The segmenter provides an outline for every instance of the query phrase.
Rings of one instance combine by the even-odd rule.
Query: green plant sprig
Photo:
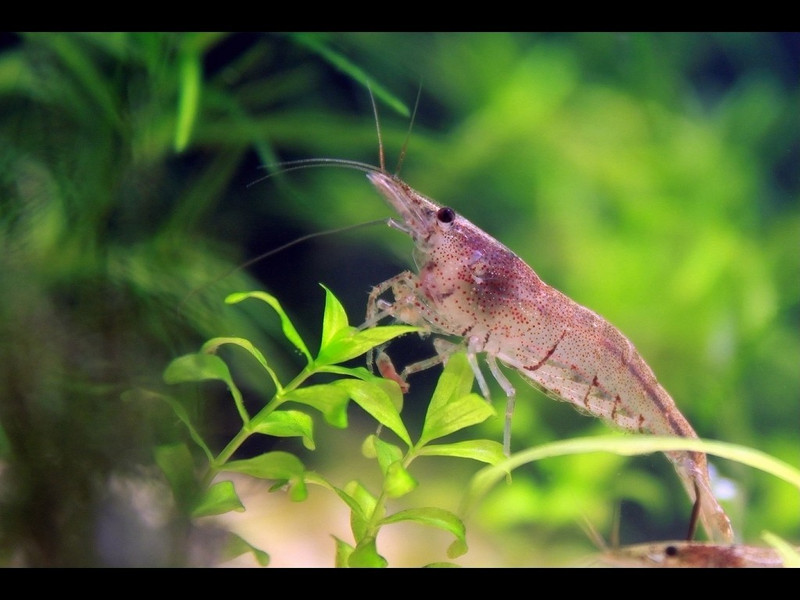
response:
[[[251,298],[266,302],[279,316],[284,337],[306,358],[306,366],[289,382],[284,385],[261,352],[248,340],[235,337],[216,337],[202,345],[200,352],[175,358],[164,371],[164,380],[170,384],[216,380],[227,384],[243,427],[215,456],[178,400],[166,398],[179,419],[185,424],[193,441],[203,450],[208,462],[199,481],[192,480],[193,465],[189,449],[184,445],[157,448],[156,460],[166,474],[178,503],[192,518],[245,510],[231,481],[212,482],[222,471],[235,472],[276,482],[271,490],[287,488],[291,499],[300,502],[308,496],[307,483],[322,486],[336,494],[351,510],[352,543],[336,538],[336,566],[387,566],[387,561],[377,550],[376,537],[383,526],[408,520],[452,532],[456,539],[447,552],[451,559],[466,552],[465,527],[460,518],[450,511],[435,507],[415,507],[389,514],[388,503],[413,491],[419,484],[409,472],[410,464],[420,456],[445,456],[469,458],[493,465],[504,459],[501,444],[486,439],[437,444],[430,443],[496,414],[480,395],[471,393],[474,375],[463,352],[450,357],[431,400],[419,439],[414,444],[401,417],[402,393],[397,382],[377,376],[362,367],[351,368],[340,365],[401,335],[419,331],[417,327],[401,325],[379,326],[361,330],[350,326],[342,305],[326,287],[326,299],[319,352],[314,357],[276,298],[262,291],[235,293],[224,300],[231,305]],[[352,399],[378,422],[379,430],[388,429],[402,442],[402,446],[370,434],[361,446],[364,456],[376,459],[383,479],[379,493],[373,494],[360,481],[351,481],[341,488],[319,473],[307,470],[298,457],[285,451],[272,451],[244,460],[232,460],[237,450],[252,434],[300,438],[307,449],[315,450],[312,416],[302,410],[283,409],[284,403],[291,402],[318,410],[330,426],[347,428],[347,405]],[[215,352],[226,344],[244,349],[259,363],[275,386],[275,394],[255,415],[250,416],[226,363]],[[269,556],[232,533],[228,558],[250,550],[263,565],[269,562]],[[344,376],[326,384],[309,384],[310,377],[322,373]]]

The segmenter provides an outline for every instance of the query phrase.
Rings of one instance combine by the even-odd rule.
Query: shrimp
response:
[[[624,546],[605,552],[601,562],[610,566],[635,567],[687,567],[708,568],[785,567],[784,559],[776,548],[734,544],[720,544],[684,541],[666,541]]]
[[[283,163],[284,171],[305,167],[334,166],[360,170],[400,217],[387,219],[386,224],[412,237],[417,273],[406,270],[372,288],[368,298],[366,318],[360,329],[371,327],[388,318],[421,328],[421,336],[434,335],[435,356],[406,366],[399,375],[382,347],[378,349],[377,371],[398,383],[405,394],[408,390],[407,376],[445,362],[455,352],[464,349],[484,398],[491,402],[490,390],[478,364],[478,355],[483,355],[490,371],[507,396],[503,445],[506,456],[510,454],[511,422],[517,392],[497,363],[516,371],[530,384],[552,398],[570,403],[580,412],[597,417],[614,426],[633,432],[694,438],[699,437],[631,342],[605,319],[543,282],[531,267],[508,248],[449,207],[438,204],[386,171],[377,108],[370,92],[378,135],[379,167],[355,161],[331,158],[299,160]],[[692,539],[698,517],[711,541],[733,542],[731,521],[713,494],[705,453],[693,451],[666,451],[693,503],[688,539]],[[367,353],[368,367],[375,367],[374,350]],[[391,293],[391,300],[382,297]]]
[[[489,389],[479,367],[477,357],[484,354],[489,370],[507,395],[504,446],[507,455],[510,451],[510,425],[516,391],[497,363],[519,372],[523,379],[554,399],[569,402],[578,410],[628,431],[695,438],[699,437],[634,346],[619,330],[595,313],[543,282],[530,266],[508,248],[449,207],[439,205],[385,170],[381,159],[381,169],[361,164],[347,163],[367,172],[367,178],[401,218],[388,220],[389,225],[412,237],[417,273],[407,270],[374,287],[369,296],[365,328],[387,318],[421,327],[425,333],[444,337],[436,339],[437,356],[406,367],[398,376],[404,383],[410,374],[444,362],[456,350],[465,349],[483,396],[490,401]],[[695,506],[689,532],[692,537],[697,513],[710,539],[729,542],[734,538],[730,520],[712,492],[705,453],[676,450],[667,454]],[[388,357],[381,356],[381,372],[397,373],[387,365]]]

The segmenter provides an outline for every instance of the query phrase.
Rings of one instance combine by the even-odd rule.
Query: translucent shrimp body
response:
[[[508,396],[505,447],[510,450],[510,418],[514,402],[515,390],[498,366],[498,362],[517,371],[524,379],[551,397],[571,403],[576,409],[629,431],[697,438],[696,434],[630,341],[609,322],[543,282],[515,253],[451,209],[437,204],[395,177],[375,169],[366,176],[401,217],[389,224],[411,236],[415,244],[414,257],[418,272],[405,271],[372,289],[367,312],[367,325],[388,317],[458,340],[456,344],[438,342],[437,357],[408,366],[399,376],[403,381],[411,373],[444,361],[456,348],[465,348],[484,396],[489,397],[488,387],[478,367],[477,356],[483,353],[491,372]],[[692,500],[699,496],[700,519],[711,539],[730,543],[734,539],[730,521],[712,493],[705,455],[697,452],[667,452]],[[380,299],[391,289],[392,300]]]

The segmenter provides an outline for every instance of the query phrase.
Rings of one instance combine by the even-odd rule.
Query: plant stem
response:
[[[203,479],[203,483],[206,487],[220,471],[238,449],[253,432],[253,423],[274,411],[281,404],[286,393],[290,392],[296,389],[306,380],[318,371],[312,363],[305,367],[297,376],[268,402],[253,418],[246,422],[240,430],[217,456],[214,460],[210,461],[208,470]]]

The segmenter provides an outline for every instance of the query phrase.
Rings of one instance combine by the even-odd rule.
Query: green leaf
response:
[[[230,385],[232,380],[229,370],[225,362],[217,356],[204,353],[197,353],[182,356],[175,359],[167,366],[163,374],[164,381],[168,384],[172,384],[210,380],[221,380]]]
[[[249,298],[253,298],[261,300],[270,305],[280,317],[283,332],[286,338],[301,351],[306,358],[309,365],[313,364],[313,359],[305,344],[288,316],[282,308],[278,300],[268,293],[260,291],[250,291],[231,294],[225,298],[225,302],[229,304],[234,304]]]
[[[451,401],[465,396],[473,389],[474,373],[470,365],[465,352],[461,351],[453,354],[449,357],[438,382],[430,403],[429,411],[438,409],[440,405],[445,405]]]
[[[370,568],[381,568],[386,567],[388,563],[385,558],[380,555],[377,551],[375,538],[371,537],[360,542],[350,555],[348,563],[350,567]]]
[[[176,153],[184,150],[189,142],[199,109],[202,84],[202,55],[194,48],[183,48],[179,55],[179,96],[174,146]]]
[[[403,404],[403,393],[396,381],[373,376],[372,378],[367,381],[381,388],[389,398],[398,413],[402,412]]]
[[[403,463],[403,454],[399,447],[384,441],[374,435],[369,435],[363,446],[366,451],[364,455],[375,454],[384,477],[383,489],[390,498],[398,498],[412,491],[417,487],[418,483],[408,472]]]
[[[321,34],[303,33],[295,33],[290,37],[318,54],[336,68],[369,88],[377,97],[381,99],[403,116],[409,117],[409,110],[404,103],[369,76],[359,67],[353,63],[346,57],[330,48],[325,42],[324,38]]]
[[[410,447],[411,443],[410,437],[391,399],[382,387],[366,381],[355,379],[346,379],[337,381],[330,384],[345,390],[349,396],[353,400],[380,423],[394,432]]]
[[[398,498],[411,492],[418,486],[418,482],[410,475],[402,461],[397,460],[389,465],[386,472],[383,489],[390,498]]]
[[[334,365],[327,365],[325,366],[321,366],[315,370],[318,372],[331,373],[349,376],[368,381],[381,378],[371,373],[364,367],[346,367]]]
[[[318,473],[313,471],[307,471],[304,477],[307,484],[314,484],[319,485],[337,494],[347,505],[353,514],[357,516],[365,526],[369,515],[374,509],[376,505],[376,500],[361,484],[356,481],[350,482],[346,487],[346,491],[332,484],[324,477]],[[364,534],[362,532],[359,537]]]
[[[357,489],[350,485],[346,488],[355,493],[354,496],[340,488],[333,486],[332,488],[340,498],[347,504],[351,511],[351,529],[355,534],[357,531],[357,537],[363,536],[368,519],[368,514],[364,512],[367,508],[369,504],[368,498],[374,499],[363,487]],[[367,493],[367,496],[362,495]]]
[[[320,349],[320,354],[335,336],[343,329],[347,329],[349,325],[346,313],[341,303],[328,288],[323,285],[322,286],[326,294],[326,298],[323,321]]]
[[[187,428],[192,439],[204,452],[209,462],[214,460],[213,454],[193,425],[186,410],[179,401],[169,396],[162,394],[145,390],[136,390],[138,396],[151,397],[160,399],[166,402],[171,408],[176,415],[184,424]],[[132,394],[125,394],[130,398]]]
[[[459,539],[455,541],[448,547],[447,554],[449,558],[456,558],[465,554],[468,552],[468,547],[465,540]]]
[[[460,351],[450,356],[440,377],[429,405],[418,446],[423,446],[432,440],[481,422],[495,414],[494,409],[480,396],[469,393],[473,384],[474,374],[465,353]]]
[[[191,513],[193,517],[201,517],[222,514],[231,511],[243,512],[245,509],[236,492],[232,482],[226,480],[214,484],[201,496]]]
[[[200,485],[194,475],[195,466],[190,452],[185,444],[178,444],[158,446],[154,451],[156,463],[164,473],[172,491],[177,505],[183,512],[188,512],[200,493]]]
[[[276,387],[277,393],[280,393],[284,390],[275,373],[269,366],[263,354],[247,339],[236,337],[218,337],[208,340],[201,348],[201,352],[208,354],[215,353],[220,346],[226,344],[230,344],[239,346],[251,354],[261,365],[266,370]]]
[[[228,561],[250,551],[260,566],[268,566],[270,561],[270,556],[265,552],[253,546],[237,535],[229,531],[227,535],[227,540],[222,551],[222,561]]]
[[[347,427],[348,422],[347,415],[347,407],[350,397],[348,391],[339,386],[332,384],[322,384],[295,389],[282,395],[282,401],[291,401],[310,406],[321,412],[326,421],[332,426],[343,429]]]
[[[465,537],[466,533],[463,522],[453,513],[444,509],[433,507],[423,507],[404,510],[389,516],[380,521],[381,525],[386,525],[403,521],[411,521],[441,529],[450,532],[456,537],[456,541],[448,551],[448,557],[454,558],[463,554],[468,550]]]
[[[313,422],[310,416],[304,412],[292,410],[275,410],[262,417],[258,416],[251,421],[251,432],[278,437],[301,437],[305,447],[310,450],[315,450],[313,435]]]
[[[335,333],[324,347],[320,351],[315,364],[321,366],[341,363],[360,356],[369,350],[399,336],[420,331],[421,328],[403,325],[389,325],[360,330],[353,327],[344,328]]]
[[[341,568],[349,566],[349,559],[353,552],[354,548],[349,544],[337,537],[333,535],[336,547],[335,564],[336,568]]]
[[[382,473],[385,475],[388,466],[392,463],[402,459],[403,455],[401,449],[397,446],[381,439],[372,433],[366,438],[362,448],[364,455],[368,458],[377,458]]]
[[[245,425],[250,421],[244,405],[241,393],[232,378],[225,362],[217,356],[203,353],[185,355],[177,358],[168,365],[163,374],[163,378],[166,383],[171,384],[209,380],[220,380],[225,382],[234,400],[241,419]]]
[[[387,394],[398,412],[402,412],[403,402],[403,394],[400,388],[396,382],[371,373],[365,367],[357,367],[351,368],[331,365],[333,366],[324,366],[317,369],[317,372],[334,373],[348,376],[372,383],[381,387]]]
[[[306,470],[301,461],[295,456],[286,452],[277,451],[266,453],[249,459],[227,462],[219,470],[238,472],[262,479],[282,481],[290,482],[290,498],[294,501],[303,501],[307,496],[307,491],[303,477]]]
[[[477,394],[472,393],[435,408],[429,407],[418,446],[422,446],[434,439],[439,438],[472,425],[477,424],[496,414],[494,408],[486,402],[484,398]]]
[[[377,505],[377,500],[359,481],[355,480],[347,483],[342,493],[351,501],[347,502],[351,509],[351,528],[354,534],[355,540],[360,540],[366,533],[366,528],[370,517],[376,509]]]
[[[497,464],[506,458],[501,443],[489,440],[471,440],[467,441],[445,444],[426,445],[419,450],[419,455],[432,456],[446,456],[463,458],[467,458],[494,465]]]

